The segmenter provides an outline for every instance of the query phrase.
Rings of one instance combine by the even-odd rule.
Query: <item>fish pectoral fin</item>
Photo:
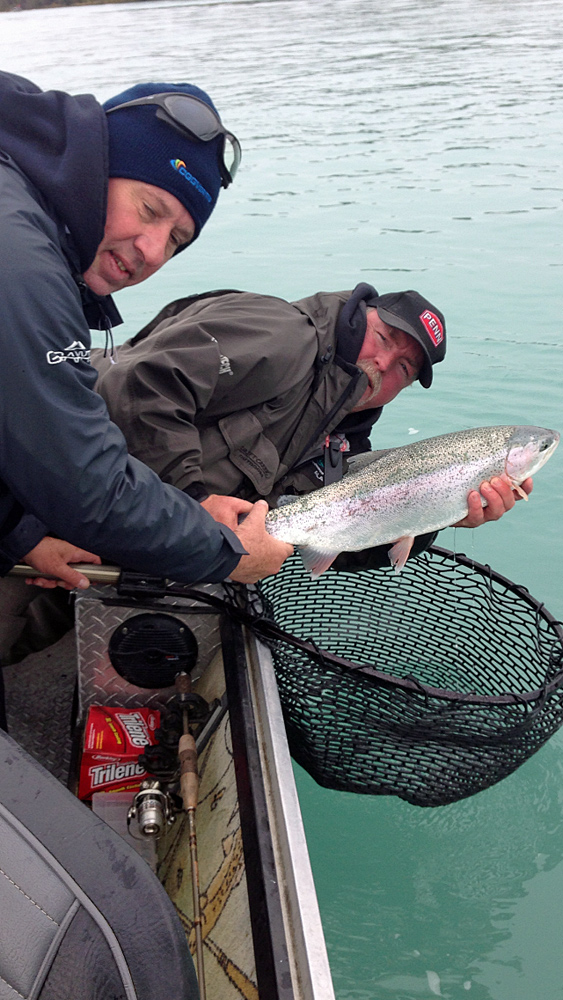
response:
[[[527,493],[523,490],[519,484],[512,482],[512,487],[520,497],[526,501],[528,501],[529,497]]]
[[[324,552],[317,550],[310,546],[299,546],[299,551],[307,570],[310,571],[313,578],[317,578],[328,569],[339,554],[339,552]]]
[[[500,478],[507,482],[516,493],[523,499],[526,501],[530,500],[528,496],[518,483],[514,482],[508,475],[504,474]]]
[[[404,568],[414,542],[414,536],[402,536],[394,543],[388,554],[391,563],[396,573],[398,573]]]

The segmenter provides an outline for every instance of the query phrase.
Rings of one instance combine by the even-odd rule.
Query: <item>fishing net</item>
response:
[[[434,546],[397,575],[392,571],[328,572],[313,582],[297,556],[287,561],[281,572],[258,585],[265,617],[304,641],[301,648],[282,638],[266,639],[272,650],[291,754],[320,784],[330,788],[372,794],[393,794],[420,806],[438,806],[469,796],[503,779],[537,751],[563,723],[563,628],[527,591],[484,566]]]

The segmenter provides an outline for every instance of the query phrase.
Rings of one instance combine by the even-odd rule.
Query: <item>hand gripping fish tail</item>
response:
[[[557,431],[534,426],[502,425],[452,432],[373,455],[361,455],[355,470],[353,460],[349,473],[340,481],[298,498],[282,498],[283,504],[266,516],[266,528],[273,536],[298,547],[305,565],[314,578],[320,576],[342,551],[358,551],[385,544],[393,544],[388,556],[397,573],[405,565],[415,537],[456,524],[468,514],[468,494],[496,476],[527,497],[519,485],[534,474],[548,461],[559,443],[560,435]]]

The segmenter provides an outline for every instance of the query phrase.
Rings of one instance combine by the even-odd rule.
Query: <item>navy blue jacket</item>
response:
[[[111,300],[92,295],[79,277],[93,261],[104,230],[107,190],[107,137],[104,111],[91,95],[75,97],[59,92],[42,92],[27,80],[0,72],[0,424],[0,572],[4,572],[27,553],[46,533],[53,533],[123,566],[187,581],[223,579],[234,569],[244,549],[232,531],[214,521],[192,498],[161,482],[155,473],[128,455],[123,435],[109,419],[103,399],[93,391],[96,374],[89,363],[90,327],[102,328],[119,317]]]

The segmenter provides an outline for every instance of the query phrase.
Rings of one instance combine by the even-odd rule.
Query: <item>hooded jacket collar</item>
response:
[[[340,311],[336,324],[337,354],[350,364],[356,364],[358,356],[362,347],[366,332],[366,302],[378,294],[371,284],[363,282],[356,286]]]
[[[57,91],[43,92],[30,81],[12,74],[0,72],[0,149],[9,154],[43,197],[68,231],[77,254],[79,271],[83,274],[93,261],[104,232],[107,202],[108,158],[107,128],[104,111],[92,95],[73,96]]]

